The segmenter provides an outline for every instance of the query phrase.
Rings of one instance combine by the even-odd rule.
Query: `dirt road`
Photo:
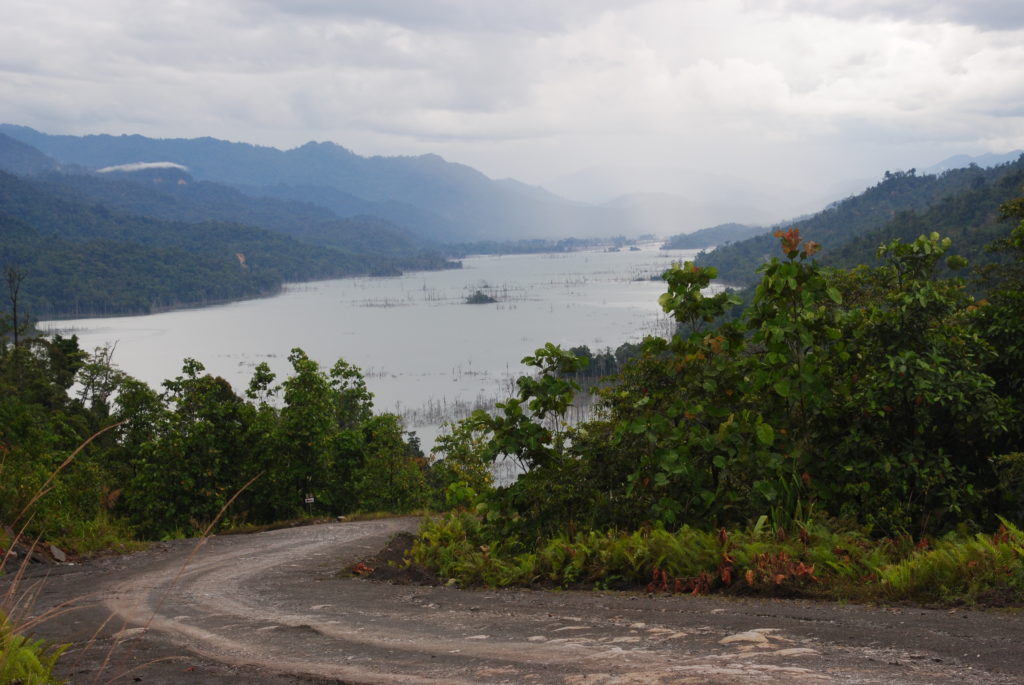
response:
[[[335,575],[341,567],[378,551],[395,531],[415,529],[414,519],[393,519],[295,528],[252,535],[214,537],[196,552],[194,542],[169,543],[141,553],[70,566],[34,568],[22,588],[35,587],[34,611],[42,612],[71,600],[78,608],[44,623],[36,635],[72,643],[61,665],[72,683],[137,682],[148,683],[568,683],[572,684],[681,683],[1024,683],[1024,616],[1010,613],[866,607],[805,602],[647,596],[639,594],[514,591],[469,591],[440,587],[398,586]]]

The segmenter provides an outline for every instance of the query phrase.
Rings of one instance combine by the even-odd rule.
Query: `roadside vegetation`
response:
[[[672,531],[659,527],[628,532],[615,530],[565,533],[545,538],[530,551],[489,537],[485,517],[463,510],[425,523],[411,551],[410,560],[433,571],[440,580],[454,579],[464,586],[521,587],[612,590],[645,590],[650,593],[755,595],[867,602],[909,602],[932,605],[1020,606],[1024,600],[1024,532],[1005,520],[994,534],[952,531],[937,540],[906,535],[875,538],[862,531],[846,529],[839,532],[812,521],[792,528],[772,527],[763,515],[754,525],[739,529],[704,530],[686,525]]]
[[[451,488],[465,507],[425,526],[412,558],[466,584],[645,585],[653,591],[791,592],[879,600],[1024,602],[1021,526],[1024,497],[1024,358],[1024,225],[1023,221],[992,247],[996,260],[971,285],[956,273],[968,265],[963,257],[947,256],[952,241],[935,233],[908,242],[895,239],[878,248],[879,266],[843,270],[822,267],[814,257],[821,246],[803,241],[797,229],[775,232],[783,254],[763,264],[754,300],[738,318],[725,316],[739,298],[728,292],[701,294],[718,274],[712,266],[676,265],[664,275],[669,288],[659,302],[681,325],[673,339],[648,338],[637,356],[601,385],[595,419],[575,424],[564,420],[579,391],[575,379],[586,360],[550,344],[524,360],[538,372],[518,380],[518,395],[462,422],[456,432],[474,439],[445,446],[487,464],[499,457],[518,461],[524,475],[505,488]],[[1003,204],[1005,218],[1024,219],[1024,200]]]

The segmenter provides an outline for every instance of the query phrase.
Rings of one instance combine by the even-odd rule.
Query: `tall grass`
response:
[[[0,598],[0,683],[48,684],[63,682],[53,674],[54,666],[67,647],[28,637],[39,624],[65,613],[67,607],[62,605],[49,610],[38,616],[31,616],[32,602],[38,590],[38,584],[25,584],[25,574],[40,540],[36,539],[23,544],[25,552],[8,584],[7,590]],[[15,550],[32,520],[32,510],[41,499],[52,490],[55,480],[94,439],[121,424],[115,423],[96,432],[84,441],[54,469],[5,529],[10,532],[5,541],[5,549],[0,561],[0,574],[7,574]],[[0,476],[4,465],[0,463]]]
[[[39,589],[38,583],[26,583],[25,576],[33,554],[39,542],[38,538],[23,545],[25,552],[14,570],[10,571],[11,561],[15,558],[14,551],[24,533],[24,528],[3,541],[5,550],[0,559],[0,575],[11,574],[7,589],[0,597],[0,683],[15,683],[27,685],[46,685],[63,682],[54,675],[53,670],[66,646],[33,639],[29,637],[38,625],[65,612],[66,607],[58,606],[37,616],[32,616],[32,606]]]

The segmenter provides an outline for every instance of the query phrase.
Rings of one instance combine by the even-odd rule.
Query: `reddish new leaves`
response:
[[[800,250],[801,244],[800,229],[795,227],[787,231],[777,230],[772,234],[776,237],[780,239],[783,253],[792,258]],[[803,244],[803,249],[806,257],[810,257],[817,253],[821,248],[820,244],[814,241],[808,241]]]

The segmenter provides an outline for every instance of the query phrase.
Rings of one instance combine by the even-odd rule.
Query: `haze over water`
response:
[[[656,302],[666,285],[660,280],[649,281],[676,261],[693,258],[695,251],[661,251],[649,244],[640,251],[601,252],[593,251],[553,254],[469,257],[461,270],[410,273],[396,278],[354,278],[290,285],[276,297],[145,316],[43,322],[42,329],[77,334],[83,350],[116,343],[114,362],[124,371],[158,389],[163,380],[180,374],[183,358],[192,357],[205,365],[207,372],[224,377],[242,395],[256,364],[265,360],[281,381],[289,375],[288,351],[298,346],[328,370],[339,357],[363,369],[377,411],[391,411],[403,415],[408,430],[415,430],[429,449],[442,420],[457,419],[478,405],[485,408],[509,396],[515,377],[527,371],[519,361],[549,341],[567,346],[586,345],[596,351],[651,334],[666,335],[672,327]],[[465,298],[479,288],[499,300],[497,304],[467,305]]]

